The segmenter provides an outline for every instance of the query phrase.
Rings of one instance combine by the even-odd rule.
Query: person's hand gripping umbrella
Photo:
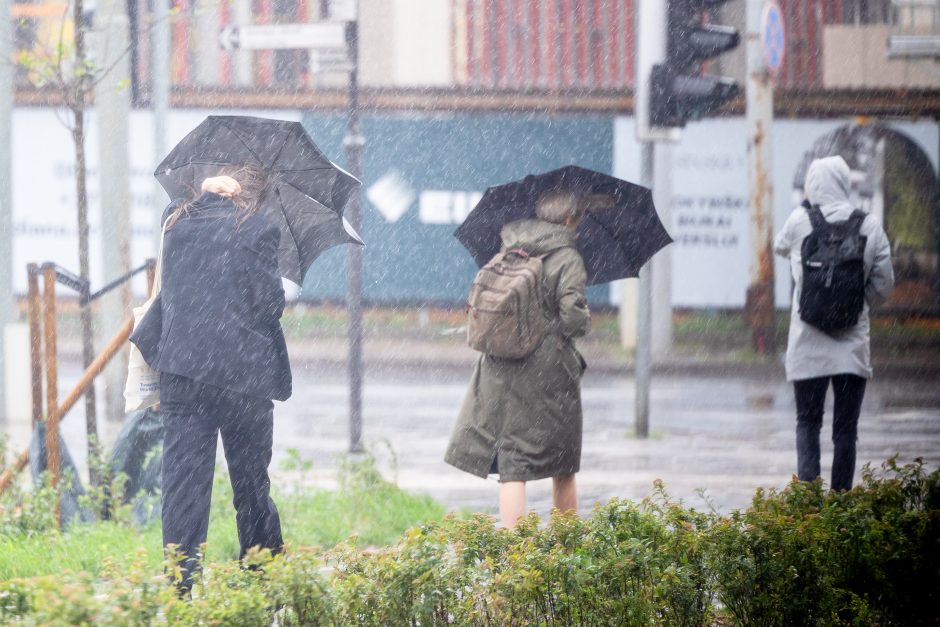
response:
[[[358,192],[361,182],[331,162],[316,145],[299,122],[244,116],[210,116],[177,144],[156,169],[155,175],[172,200],[196,196],[203,180],[217,175],[227,166],[256,165],[276,176],[275,192],[265,199],[262,210],[281,230],[278,264],[280,275],[300,285],[313,261],[324,251],[333,246],[347,243],[362,245],[363,241],[341,215],[350,195]]]

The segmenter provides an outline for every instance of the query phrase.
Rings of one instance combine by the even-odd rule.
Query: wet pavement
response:
[[[583,382],[584,436],[581,471],[578,476],[581,511],[615,496],[639,499],[650,494],[654,480],[661,479],[670,495],[700,509],[710,507],[723,511],[748,506],[756,488],[783,488],[795,470],[794,407],[791,386],[777,379],[741,376],[662,375],[653,379],[649,439],[634,438],[634,380],[631,376],[588,372]],[[442,457],[471,373],[467,367],[421,367],[375,367],[368,370],[364,392],[364,440],[384,475],[405,489],[430,495],[450,509],[495,510],[498,482],[474,477],[443,464]],[[303,480],[315,485],[333,487],[339,462],[349,449],[346,368],[318,362],[294,363],[294,395],[287,403],[275,403],[274,481],[295,486],[301,477],[281,468],[291,449],[314,464]],[[902,462],[923,456],[931,469],[940,466],[940,384],[931,380],[904,381],[875,378],[865,397],[859,431],[857,478],[864,463],[878,465],[895,454]],[[66,440],[85,477],[84,422],[80,403],[62,425]],[[545,515],[551,507],[551,481],[529,483],[530,507]],[[828,479],[831,457],[831,393],[823,428],[823,476]],[[60,368],[62,395],[79,376],[78,364],[68,360]],[[5,427],[17,452],[24,446],[28,430],[22,422]],[[103,440],[112,441],[120,425],[102,424]]]

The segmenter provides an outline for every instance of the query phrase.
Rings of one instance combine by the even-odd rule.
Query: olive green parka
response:
[[[575,473],[579,470],[582,438],[582,416],[580,381],[586,364],[572,341],[586,334],[590,327],[590,315],[585,296],[586,274],[582,258],[575,248],[576,231],[565,226],[535,219],[508,223],[502,230],[502,250],[521,248],[534,255],[550,254],[543,259],[542,309],[549,329],[544,341],[533,353],[522,359],[509,359],[480,355],[445,456],[445,462],[469,473],[482,477],[497,471],[501,481],[526,481]]]

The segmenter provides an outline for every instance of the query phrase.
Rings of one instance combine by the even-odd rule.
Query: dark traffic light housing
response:
[[[667,47],[664,62],[654,65],[650,77],[650,125],[654,127],[683,127],[689,119],[695,119],[718,108],[739,93],[738,83],[730,78],[702,74],[701,63],[737,47],[740,41],[739,33],[732,27],[704,23],[704,11],[724,4],[728,0],[667,0]]]

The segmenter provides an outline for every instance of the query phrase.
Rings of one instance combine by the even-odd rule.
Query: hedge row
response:
[[[876,471],[866,468],[862,485],[846,493],[829,493],[818,483],[793,483],[779,492],[757,493],[750,509],[725,516],[689,510],[669,499],[660,487],[640,504],[618,499],[597,507],[588,518],[556,515],[544,526],[532,515],[511,531],[496,529],[490,516],[456,517],[410,530],[392,547],[369,550],[343,543],[328,551],[295,548],[273,559],[260,553],[249,557],[249,564],[211,564],[190,601],[179,601],[163,577],[141,567],[106,573],[95,580],[85,575],[0,582],[0,621],[11,624],[116,625],[160,624],[211,625],[329,625],[938,625],[940,580],[940,471],[926,472],[921,461],[901,467],[890,460]]]

